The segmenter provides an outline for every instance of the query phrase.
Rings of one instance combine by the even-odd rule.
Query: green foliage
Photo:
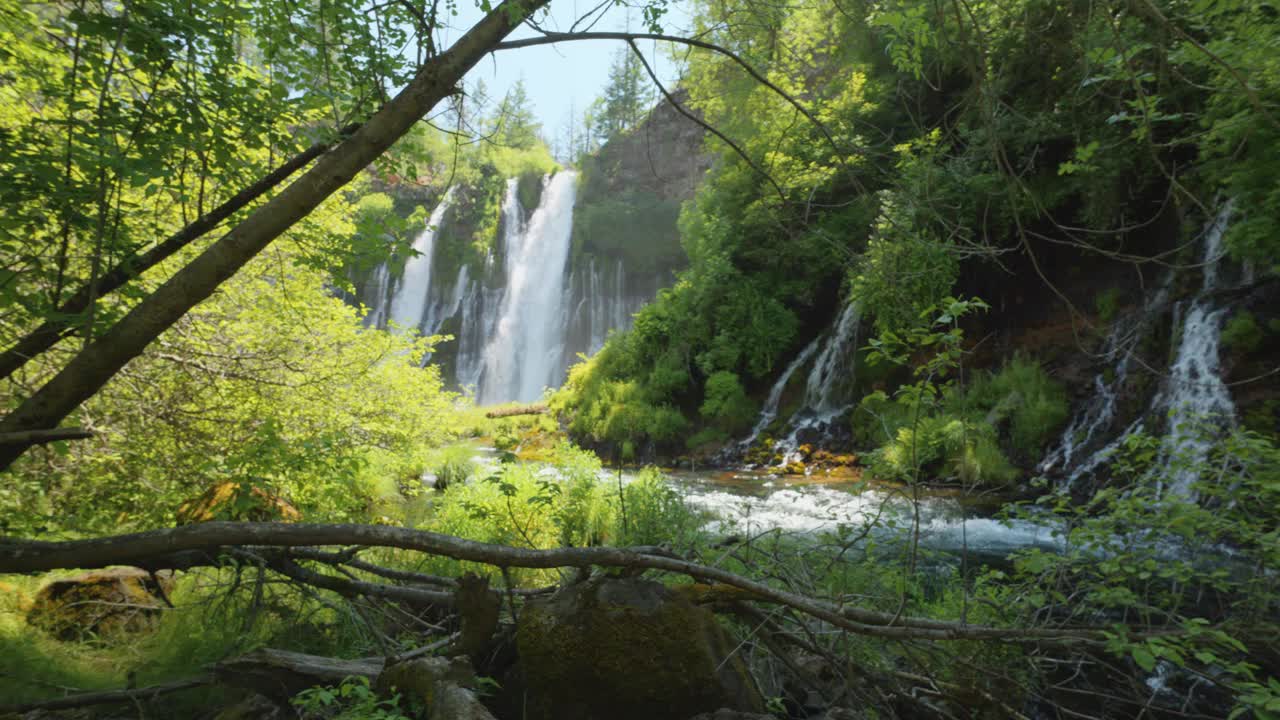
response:
[[[621,525],[617,543],[622,546],[645,545],[665,545],[681,549],[696,546],[703,537],[703,528],[707,519],[704,514],[695,510],[685,503],[682,497],[657,468],[645,467],[637,477],[624,487],[620,507],[625,513],[625,523],[619,518]]]
[[[1243,311],[1232,316],[1224,325],[1221,332],[1220,341],[1223,348],[1229,351],[1247,354],[1254,352],[1261,344],[1264,338],[1264,331],[1252,313]]]
[[[1103,323],[1110,323],[1116,316],[1119,306],[1119,290],[1116,288],[1108,288],[1095,296],[1095,312],[1097,313],[1099,321]]]
[[[401,710],[398,694],[384,700],[376,694],[365,677],[348,677],[337,686],[314,687],[303,691],[291,699],[291,703],[303,720],[317,719],[334,720],[411,720]]]
[[[740,432],[750,427],[756,414],[757,409],[747,396],[736,374],[726,371],[719,371],[708,377],[704,389],[704,400],[699,410],[704,418],[726,432],[732,434]]]
[[[431,467],[436,477],[436,485],[441,488],[464,482],[477,471],[477,465],[475,461],[475,449],[471,444],[462,443],[443,447],[435,453]]]
[[[295,265],[296,254],[283,245],[253,262],[209,301],[194,309],[85,407],[102,435],[99,441],[74,444],[64,452],[38,450],[15,466],[0,499],[10,531],[42,527],[46,532],[169,525],[179,504],[221,481],[248,481],[283,496],[313,520],[347,520],[366,514],[383,491],[365,469],[372,464],[397,476],[411,473],[425,449],[449,439],[453,396],[443,391],[437,370],[418,365],[435,340],[363,329],[359,312],[328,294],[322,271]]]
[[[1015,355],[1004,367],[993,373],[982,373],[972,380],[962,399],[951,403],[953,408],[982,415],[986,421],[997,426],[1008,425],[1009,444],[1025,460],[1034,461],[1048,440],[1063,426],[1069,415],[1069,403],[1064,387],[1049,377],[1039,364],[1021,355]]]
[[[914,227],[914,221],[894,197],[886,194],[874,233],[852,277],[852,294],[875,319],[875,327],[881,332],[901,330],[914,324],[922,312],[938,303],[949,294],[959,272],[959,263],[952,248]]]

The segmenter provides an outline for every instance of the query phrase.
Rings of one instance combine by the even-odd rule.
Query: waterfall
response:
[[[435,237],[440,222],[450,203],[450,193],[446,193],[429,218],[427,225],[415,240],[413,250],[417,253],[406,262],[396,290],[391,300],[388,319],[402,330],[420,329],[424,318],[430,283]],[[426,334],[433,333],[434,329],[425,329]]]
[[[1235,409],[1230,393],[1222,379],[1219,361],[1219,348],[1222,322],[1227,309],[1218,306],[1211,293],[1220,287],[1221,277],[1219,264],[1223,254],[1222,241],[1231,213],[1231,203],[1226,203],[1206,232],[1202,290],[1191,303],[1182,326],[1177,357],[1170,369],[1163,405],[1168,415],[1169,423],[1161,454],[1162,465],[1176,459],[1177,466],[1165,489],[1178,496],[1190,496],[1192,484],[1200,478],[1197,468],[1207,459],[1213,437],[1222,426],[1233,421]]]
[[[1106,368],[1095,375],[1091,383],[1093,392],[1082,409],[1073,417],[1055,447],[1036,468],[1042,473],[1065,471],[1068,486],[1094,469],[1115,450],[1110,443],[1105,450],[1079,460],[1081,454],[1096,446],[1106,435],[1115,421],[1119,397],[1128,380],[1140,342],[1153,319],[1163,311],[1168,299],[1173,274],[1167,274],[1165,279],[1139,310],[1115,322],[1105,342],[1100,356]],[[1126,437],[1140,426],[1131,426],[1120,437]]]
[[[815,339],[788,365],[772,387],[757,421],[750,434],[739,443],[739,450],[744,451],[750,448],[757,440],[766,427],[776,419],[782,396],[794,373],[807,363],[820,346],[820,339]]]
[[[842,390],[846,389],[854,369],[861,311],[861,303],[853,302],[845,305],[837,321],[834,333],[815,362],[806,382],[805,408],[820,416],[840,415],[849,408]]]
[[[521,206],[516,178],[507,180],[500,209],[499,235],[483,258],[459,264],[455,274],[446,260],[473,237],[457,237],[449,208],[465,202],[450,190],[432,212],[428,226],[414,240],[415,255],[406,262],[398,279],[388,263],[382,263],[357,284],[359,299],[370,307],[364,323],[383,330],[393,325],[427,335],[448,334],[455,339],[437,346],[435,354],[427,359],[440,365],[445,379],[483,403],[538,400],[544,388],[558,386],[580,354],[598,352],[611,331],[628,329],[635,314],[673,279],[670,269],[632,271],[619,257],[570,256],[577,173],[564,171],[542,179],[542,193],[536,209]]]
[[[828,434],[835,422],[851,407],[848,391],[854,379],[861,312],[861,303],[852,302],[845,304],[829,333],[814,340],[786,367],[771,389],[758,419],[750,434],[733,446],[737,453],[744,452],[754,444],[766,427],[776,419],[782,396],[792,377],[816,355],[807,377],[802,405],[789,419],[787,436],[777,441],[773,448],[784,455],[783,465],[794,461],[803,436]]]
[[[557,384],[564,352],[565,296],[563,277],[569,252],[577,173],[565,171],[544,181],[542,203],[524,224],[516,190],[518,181],[509,179],[504,207],[505,296],[499,312],[496,330],[484,352],[484,373],[479,400],[482,404],[513,400],[526,402],[538,399],[544,388]]]
[[[1192,484],[1199,478],[1197,467],[1205,461],[1212,444],[1211,436],[1234,419],[1235,408],[1221,374],[1219,362],[1219,341],[1225,308],[1219,307],[1212,294],[1222,286],[1221,260],[1223,253],[1222,240],[1233,208],[1228,201],[1203,231],[1202,290],[1188,303],[1179,303],[1175,308],[1175,319],[1181,319],[1176,355],[1163,384],[1146,412],[1100,449],[1069,467],[1079,452],[1091,446],[1114,422],[1117,396],[1128,375],[1138,343],[1152,317],[1163,310],[1168,298],[1171,275],[1133,319],[1117,324],[1104,349],[1103,359],[1114,364],[1111,379],[1100,373],[1094,380],[1095,395],[1071,421],[1058,445],[1039,466],[1042,473],[1062,468],[1068,486],[1104,465],[1129,437],[1151,426],[1167,428],[1156,469],[1168,468],[1174,460],[1178,466],[1160,491],[1190,498]]]

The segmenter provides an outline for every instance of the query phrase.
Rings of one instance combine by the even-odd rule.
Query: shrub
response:
[[[992,421],[997,426],[1007,422],[1010,446],[1019,454],[1026,458],[1034,457],[1054,433],[1059,429],[1069,416],[1069,404],[1064,387],[1046,374],[1037,362],[1016,354],[1002,369],[994,374],[979,375],[970,385],[963,397],[957,396],[948,405],[954,410]]]
[[[467,444],[455,444],[440,449],[434,458],[431,467],[436,478],[434,486],[438,489],[445,489],[451,485],[463,483],[476,472],[477,466],[474,458],[475,449]]]
[[[1263,330],[1252,313],[1243,310],[1231,317],[1225,324],[1222,330],[1220,339],[1222,347],[1228,350],[1245,354],[1254,352],[1260,345],[1263,339]]]

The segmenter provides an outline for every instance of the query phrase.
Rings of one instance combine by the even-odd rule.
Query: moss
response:
[[[1119,305],[1119,291],[1115,288],[1109,288],[1095,295],[1095,310],[1101,323],[1109,323],[1115,318]]]
[[[549,600],[531,603],[522,611],[517,637],[521,665],[528,685],[529,719],[583,720],[606,717],[615,720],[645,720],[656,717],[685,717],[727,706],[759,711],[761,700],[723,630],[709,611],[694,605],[659,584],[637,579],[598,578],[565,589]]]

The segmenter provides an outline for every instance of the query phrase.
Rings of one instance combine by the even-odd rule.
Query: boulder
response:
[[[166,572],[154,574],[135,568],[113,568],[87,572],[49,582],[38,591],[26,616],[29,624],[42,629],[61,640],[72,641],[92,638],[106,640],[155,629],[160,611],[167,606],[167,595],[173,588],[173,575]]]
[[[412,703],[426,707],[426,720],[493,720],[493,717],[470,688],[475,682],[474,671],[466,658],[423,657],[391,665],[384,670],[375,683],[375,688],[383,695],[398,694]]]
[[[563,588],[550,598],[531,601],[522,610],[517,631],[519,662],[527,693],[527,717],[533,720],[649,720],[653,718],[686,718],[723,708],[747,712],[763,712],[763,701],[752,677],[735,651],[735,646],[711,612],[659,583],[637,578],[597,577]]]

